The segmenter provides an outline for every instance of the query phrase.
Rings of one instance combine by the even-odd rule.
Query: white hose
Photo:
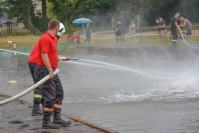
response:
[[[2,51],[13,53],[16,53],[24,55],[30,55],[30,54],[22,52],[16,51],[5,49],[0,49]]]
[[[48,75],[42,79],[38,82],[29,88],[16,95],[4,100],[0,101],[0,106],[1,106],[8,103],[20,98],[21,97],[27,94],[28,93],[41,85],[49,79],[49,75]],[[57,74],[59,71],[59,69],[56,69],[54,72],[54,74]]]
[[[185,39],[179,26],[177,26],[178,32],[179,30],[180,36],[181,36],[183,41],[186,45],[187,46],[191,48],[199,48],[199,47],[195,47],[189,44]]]

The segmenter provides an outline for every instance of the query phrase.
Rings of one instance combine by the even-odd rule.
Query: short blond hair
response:
[[[55,19],[51,19],[48,23],[48,30],[54,29],[58,26],[59,26],[60,21],[59,23],[59,21]]]

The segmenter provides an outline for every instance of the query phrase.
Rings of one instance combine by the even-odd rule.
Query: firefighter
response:
[[[53,72],[58,66],[57,42],[59,38],[65,31],[63,24],[58,21],[54,19],[53,19],[48,22],[48,31],[43,34],[40,38],[36,45],[34,47],[29,57],[29,62],[33,62],[35,64],[33,73],[33,77],[36,82],[42,79],[47,75],[49,75],[50,79],[40,86],[38,89],[41,92],[38,94],[42,94],[42,98],[38,96],[38,98],[43,99],[43,121],[42,128],[47,129],[56,129],[60,127],[61,126],[66,127],[64,126],[69,126],[71,125],[71,121],[67,121],[62,119],[61,117],[62,103],[64,95],[63,89],[59,76],[54,74]],[[53,122],[49,119],[52,113],[54,114],[53,121]]]

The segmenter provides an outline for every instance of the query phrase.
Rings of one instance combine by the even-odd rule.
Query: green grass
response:
[[[133,37],[128,34],[126,36],[125,34],[125,39],[123,43],[131,45],[141,45],[146,44],[159,45],[161,44],[159,36],[147,36],[141,35],[134,37]],[[116,39],[114,34],[104,34],[106,35],[100,34],[95,34],[94,36],[93,34],[92,43],[93,44],[110,44],[110,43],[112,44],[117,43],[116,40]],[[146,34],[145,32],[144,34]]]
[[[33,47],[37,42],[40,36],[36,35],[27,34],[25,35],[14,35],[4,36],[0,36],[0,48],[6,48],[8,47],[8,43],[7,42],[11,40],[12,41],[16,41],[18,51],[19,50],[29,52],[31,51]],[[125,41],[123,42],[124,44],[135,45],[161,45],[161,42],[159,36],[145,36],[131,37],[128,33],[125,37]],[[112,33],[109,33],[105,34],[92,34],[92,38],[91,45],[99,45],[104,44],[102,45],[111,44],[117,44],[115,40],[115,35]],[[60,54],[65,53],[66,53],[72,49],[74,47],[71,45],[69,46],[66,42],[66,36],[64,36],[60,38],[58,42],[58,50]],[[199,35],[196,30],[195,32],[194,30],[193,42],[199,44]],[[84,40],[83,35],[81,35],[81,44],[79,45],[84,45],[86,44]],[[155,33],[157,32],[145,32],[141,34],[146,34]],[[168,44],[170,43],[169,39],[169,35],[167,35],[168,40]],[[80,46],[75,46],[78,47]]]
[[[37,42],[40,36],[34,35],[28,34],[30,35],[20,35],[22,36],[14,35],[6,36],[0,37],[0,48],[8,48],[9,46],[8,41],[16,41],[17,47],[18,50],[23,51],[30,52],[34,46]],[[62,54],[62,52],[64,53],[68,51],[68,47],[66,45],[64,38],[60,38],[62,39],[59,39],[58,46],[58,52],[59,50]]]
[[[193,41],[199,43],[199,36],[193,36],[192,39]]]

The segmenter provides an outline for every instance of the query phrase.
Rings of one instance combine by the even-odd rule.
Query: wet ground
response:
[[[191,49],[181,45],[177,47],[167,46],[148,46],[144,45],[140,46],[133,46],[121,44],[122,45],[87,46],[78,48],[67,54],[73,57],[81,58],[81,60],[66,62],[60,62],[60,71],[59,75],[62,80],[65,92],[64,103],[64,112],[94,121],[106,127],[118,130],[123,133],[195,133],[199,132],[199,87],[198,83],[199,79],[199,73],[198,69],[199,63],[199,49]],[[0,80],[2,84],[0,88],[0,92],[12,95],[23,90],[32,84],[32,80],[26,63],[27,57],[19,54],[15,59],[11,53],[1,52],[0,65],[1,78]],[[7,85],[7,82],[15,79],[19,82],[14,86]],[[22,98],[30,102],[32,99],[32,93]]]
[[[1,107],[0,110],[0,132],[5,133],[14,133],[12,132],[19,133],[23,133],[21,132],[28,133],[100,133],[100,131],[97,131],[97,130],[84,125],[80,123],[76,122],[73,121],[71,126],[69,127],[62,128],[58,129],[43,129],[41,128],[42,122],[42,116],[30,116],[31,110],[31,108],[27,105],[16,101],[17,102],[13,102]],[[0,100],[2,100],[5,98],[1,97],[0,96]]]

